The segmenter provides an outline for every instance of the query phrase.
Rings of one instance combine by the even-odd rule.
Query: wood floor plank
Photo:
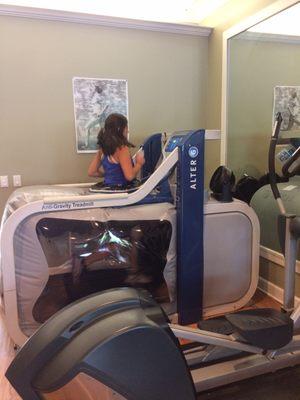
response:
[[[203,393],[198,395],[198,400],[300,400],[300,366],[289,368],[287,368],[276,372],[258,376],[250,379],[238,382]]]
[[[8,381],[5,377],[5,372],[10,363],[14,357],[15,353],[12,342],[9,337],[4,324],[2,311],[0,314],[0,400],[21,400],[21,399],[12,387]]]

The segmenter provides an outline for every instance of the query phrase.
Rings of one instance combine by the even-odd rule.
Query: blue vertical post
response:
[[[203,216],[204,212],[203,208],[204,196],[204,159],[205,131],[203,130],[189,132],[178,147],[179,157],[177,172],[177,307],[179,318],[179,323],[183,324],[189,324],[200,320],[202,316],[204,259],[203,252]]]
[[[157,164],[161,156],[162,152],[162,133],[156,133],[147,138],[143,144],[143,148],[145,159],[145,163],[142,168],[141,173],[141,180],[143,181],[147,179],[155,170]]]

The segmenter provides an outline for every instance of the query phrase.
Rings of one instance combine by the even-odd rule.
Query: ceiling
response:
[[[0,4],[0,5],[6,5],[28,7],[32,7],[41,9],[65,11],[89,14],[142,20],[160,22],[195,25],[201,25],[201,21],[215,12],[231,0],[136,0],[65,0],[12,0]]]
[[[250,32],[269,34],[273,34],[295,36],[300,36],[300,3],[295,5],[264,21],[249,29]]]

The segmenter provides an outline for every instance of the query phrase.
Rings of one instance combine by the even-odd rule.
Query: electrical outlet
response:
[[[13,175],[13,186],[16,187],[20,187],[22,183],[21,182],[21,175]]]
[[[8,176],[0,176],[0,187],[5,188],[9,187],[8,178]]]

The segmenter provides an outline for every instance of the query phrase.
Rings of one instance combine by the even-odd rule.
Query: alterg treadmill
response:
[[[1,231],[1,267],[3,279],[3,293],[6,324],[10,335],[16,344],[21,345],[44,322],[63,307],[83,297],[109,288],[125,286],[140,287],[149,290],[169,314],[178,314],[181,323],[197,322],[202,316],[207,317],[241,308],[250,300],[257,287],[259,227],[253,210],[245,203],[237,201],[227,204],[205,199],[203,188],[204,154],[204,140],[217,137],[209,131],[199,130],[190,132],[178,133],[171,136],[164,147],[162,162],[141,186],[133,192],[113,193],[91,193],[88,186],[54,186],[21,188],[13,193],[7,204]],[[239,273],[239,285],[235,283]]]

